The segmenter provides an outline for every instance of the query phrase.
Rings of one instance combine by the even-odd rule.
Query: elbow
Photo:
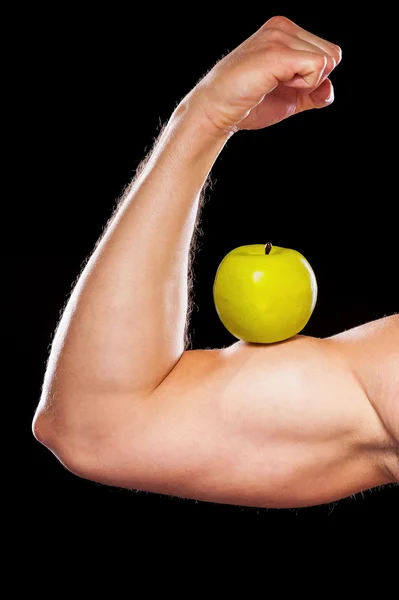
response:
[[[36,440],[40,443],[46,446],[48,445],[50,437],[51,429],[49,426],[48,420],[45,415],[45,412],[39,407],[36,412],[33,419],[32,426],[32,432]]]
[[[50,403],[47,398],[41,401],[33,419],[32,430],[35,439],[50,451],[68,471],[82,478],[106,485],[125,487],[125,481],[128,480],[128,487],[132,487],[138,476],[138,464],[142,462],[142,443],[143,437],[141,433],[142,421],[136,423],[129,420],[129,428],[126,427],[126,413],[132,414],[132,403],[129,397],[127,410],[111,411],[108,407],[102,410],[101,399],[95,405],[95,410],[87,407],[87,403],[81,402],[82,408],[72,401],[70,397],[58,397]],[[126,472],[126,464],[130,465]],[[128,471],[128,478],[124,477]]]
[[[78,476],[86,479],[97,480],[98,476],[94,467],[93,453],[90,449],[90,445],[87,439],[83,439],[75,433],[66,431],[60,426],[55,419],[39,408],[34,417],[32,424],[32,432],[36,440],[48,449],[59,461],[67,470]]]

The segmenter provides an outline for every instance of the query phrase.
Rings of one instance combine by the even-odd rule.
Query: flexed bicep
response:
[[[109,484],[210,501],[253,506],[284,507],[298,507],[329,502],[389,481],[383,462],[385,443],[384,432],[362,388],[345,363],[326,341],[300,336],[286,342],[269,346],[238,343],[222,350],[194,351],[185,352],[178,364],[157,390],[143,402],[140,417],[123,423],[118,436],[114,437],[114,448],[105,458],[106,469],[90,477]]]

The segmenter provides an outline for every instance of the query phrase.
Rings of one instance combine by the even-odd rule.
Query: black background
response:
[[[77,536],[84,536],[88,527],[123,532],[127,537],[151,530],[157,522],[170,523],[176,536],[201,526],[214,537],[222,525],[232,532],[242,529],[260,538],[274,528],[288,533],[301,524],[314,531],[362,519],[366,523],[395,522],[399,489],[390,486],[329,505],[298,510],[270,510],[218,505],[104,487],[75,477],[64,469],[48,450],[36,443],[31,433],[31,422],[38,399],[52,335],[67,296],[122,191],[178,101],[221,56],[231,50],[275,14],[283,14],[307,29],[343,47],[343,62],[332,75],[336,96],[334,104],[323,110],[307,112],[260,132],[240,132],[229,141],[213,170],[213,185],[202,213],[200,247],[196,258],[195,309],[190,323],[194,348],[225,346],[235,341],[220,323],[214,309],[211,291],[216,268],[227,251],[241,244],[262,243],[270,239],[276,245],[294,248],[305,254],[314,269],[320,287],[317,307],[304,333],[322,337],[398,311],[397,267],[398,249],[394,207],[397,203],[395,154],[389,142],[396,126],[391,97],[392,59],[376,14],[348,15],[347,10],[318,5],[318,10],[292,9],[282,2],[246,10],[215,14],[217,6],[191,5],[174,9],[167,5],[119,9],[112,4],[88,13],[65,6],[54,12],[24,14],[20,42],[25,48],[17,70],[20,88],[18,121],[22,132],[18,138],[22,185],[17,184],[16,245],[7,257],[11,280],[6,321],[7,341],[11,356],[13,389],[18,391],[18,431],[23,439],[14,452],[22,491],[14,494],[24,505],[23,514],[34,536],[67,527]]]

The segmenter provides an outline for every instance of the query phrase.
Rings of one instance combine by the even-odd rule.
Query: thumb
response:
[[[323,83],[310,94],[303,97],[304,105],[303,110],[314,108],[322,108],[331,104],[334,100],[334,89],[330,79],[326,78]]]

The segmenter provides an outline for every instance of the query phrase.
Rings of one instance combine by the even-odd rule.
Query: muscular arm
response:
[[[340,59],[339,49],[281,18],[272,20],[220,62],[177,107],[145,166],[130,187],[82,273],[68,303],[54,337],[39,404],[34,421],[34,434],[71,470],[84,477],[110,484],[224,502],[274,506],[296,506],[329,501],[390,480],[386,457],[393,455],[393,440],[352,366],[349,343],[300,337],[273,346],[254,346],[238,343],[225,350],[186,351],[184,344],[188,297],[187,282],[190,249],[202,187],[217,156],[231,135],[240,129],[259,129],[306,109],[325,106],[332,100],[332,87],[328,75]]]

